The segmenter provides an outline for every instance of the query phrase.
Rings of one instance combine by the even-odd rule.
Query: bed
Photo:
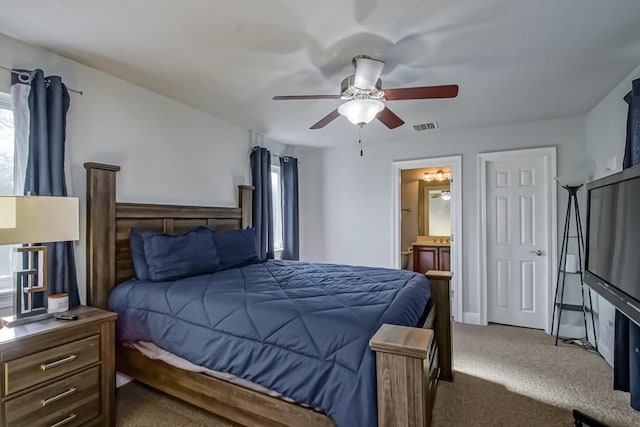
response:
[[[430,288],[424,278],[391,270],[275,261],[269,261],[200,278],[190,282],[188,287],[196,292],[195,300],[203,299],[207,283],[213,280],[235,286],[242,280],[243,298],[261,298],[272,289],[278,289],[276,304],[290,304],[289,295],[319,304],[322,317],[319,324],[331,324],[332,328],[307,334],[309,341],[295,343],[298,348],[284,348],[282,336],[273,337],[256,327],[248,328],[240,318],[226,316],[222,326],[215,328],[217,347],[229,350],[227,357],[198,358],[210,351],[197,345],[181,346],[191,351],[181,352],[180,339],[169,340],[170,351],[198,365],[237,374],[289,398],[285,400],[227,380],[148,358],[139,349],[117,345],[117,370],[145,384],[244,425],[306,425],[313,426],[352,425],[355,420],[361,425],[428,425],[438,379],[451,380],[451,337],[448,289],[450,273],[429,272]],[[175,310],[166,289],[176,292],[180,284],[167,284],[167,289],[129,281],[134,275],[128,238],[130,228],[179,233],[200,225],[214,225],[218,231],[246,228],[251,225],[251,186],[239,186],[239,208],[139,204],[116,202],[116,166],[87,162],[87,299],[89,305],[105,308],[116,285],[123,283],[113,295],[123,313],[131,314],[128,324],[138,317],[142,336],[159,337],[172,328],[164,324]],[[329,399],[313,385],[325,380],[331,391],[341,390],[338,377],[348,376],[348,372],[357,372],[350,380],[358,383],[356,400],[366,400],[362,408],[344,398],[335,404],[335,413]],[[294,353],[305,361],[293,360],[284,365],[309,367],[309,372],[318,369],[317,382],[310,372],[306,393],[304,381],[297,385],[280,381],[287,370],[271,362],[260,363],[269,352],[275,360],[286,360]],[[354,315],[352,309],[335,311],[341,305],[361,306],[359,298],[372,299],[375,295],[379,300],[366,302],[368,313],[379,304],[388,304],[372,314],[377,319],[360,324],[357,317],[352,319],[355,328],[349,332],[340,316]],[[319,337],[333,339],[331,331],[339,332],[341,343],[320,358],[305,353]],[[150,318],[148,313],[135,317],[139,307],[132,301],[151,301],[147,293],[150,288],[160,290]],[[342,284],[346,279],[361,282],[363,292],[343,300],[350,292]],[[179,335],[195,334],[194,319],[187,319]],[[317,277],[334,279],[325,286],[310,286],[304,281],[324,282]],[[394,325],[420,326],[404,328],[384,324],[377,332],[370,325],[378,325],[380,319]],[[322,368],[328,359],[331,365],[344,365],[344,371]],[[248,371],[235,371],[236,366],[250,367]],[[158,314],[161,305],[167,310],[164,317]],[[244,345],[251,347],[236,352],[230,351]],[[370,338],[375,354],[366,347]],[[398,297],[404,292],[414,292],[410,296]],[[238,335],[246,335],[243,342],[238,341]],[[282,323],[291,323],[290,319],[283,318]],[[119,335],[126,339],[126,331]]]

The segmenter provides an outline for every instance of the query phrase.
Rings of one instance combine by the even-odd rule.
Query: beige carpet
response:
[[[433,421],[434,426],[573,426],[571,408],[580,409],[612,426],[640,426],[640,414],[628,407],[628,394],[612,391],[612,369],[599,356],[576,347],[564,345],[555,348],[553,338],[539,331],[495,325],[483,327],[456,324],[454,332],[454,356],[455,378],[453,383],[441,382],[438,390]],[[127,427],[156,426],[230,426],[234,424],[134,382],[118,389],[118,426]]]
[[[630,409],[628,394],[612,390],[613,370],[600,356],[577,347],[568,345],[554,346],[554,339],[541,331],[497,325],[486,327],[456,324],[454,334],[454,368],[456,372],[453,383],[440,382],[434,415],[434,426],[573,426],[572,409],[579,409],[612,426],[640,426],[640,413]]]

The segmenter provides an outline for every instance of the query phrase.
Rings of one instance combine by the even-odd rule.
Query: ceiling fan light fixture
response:
[[[385,104],[381,101],[376,99],[354,99],[344,103],[338,107],[338,113],[343,116],[344,116],[352,123],[361,127],[371,122],[376,116],[379,113],[385,108]]]
[[[451,195],[450,191],[445,191],[447,190],[443,191],[442,191],[440,196],[443,200],[448,201],[451,199]]]

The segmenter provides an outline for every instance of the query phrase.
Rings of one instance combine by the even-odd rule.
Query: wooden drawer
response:
[[[4,376],[5,396],[25,389],[29,387],[60,376],[89,365],[100,360],[100,337],[96,335],[90,337],[52,348],[33,354],[5,362],[4,367]]]
[[[99,403],[100,367],[94,367],[74,375],[10,400],[4,403],[5,425],[10,426],[47,426],[54,425],[62,420],[66,420],[65,426],[78,425],[99,415],[100,411]]]

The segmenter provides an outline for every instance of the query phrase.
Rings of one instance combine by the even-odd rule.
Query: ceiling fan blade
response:
[[[384,89],[386,100],[390,101],[397,100],[424,99],[453,98],[457,96],[459,87],[456,85],[445,85],[443,86],[415,87],[411,88],[406,88]]]
[[[393,129],[400,126],[404,124],[405,122],[388,108],[385,107],[379,114],[378,112],[377,119],[380,121],[390,129]]]
[[[340,115],[337,109],[336,109],[323,118],[312,126],[311,125],[310,129],[320,129],[324,127],[331,122],[340,116]]]
[[[340,99],[342,95],[301,95],[297,96],[275,96],[271,99],[276,100],[298,100],[321,99]]]
[[[360,89],[367,90],[374,89],[384,67],[384,63],[385,62],[361,56],[355,58],[356,64],[356,70],[354,82],[354,86]]]

